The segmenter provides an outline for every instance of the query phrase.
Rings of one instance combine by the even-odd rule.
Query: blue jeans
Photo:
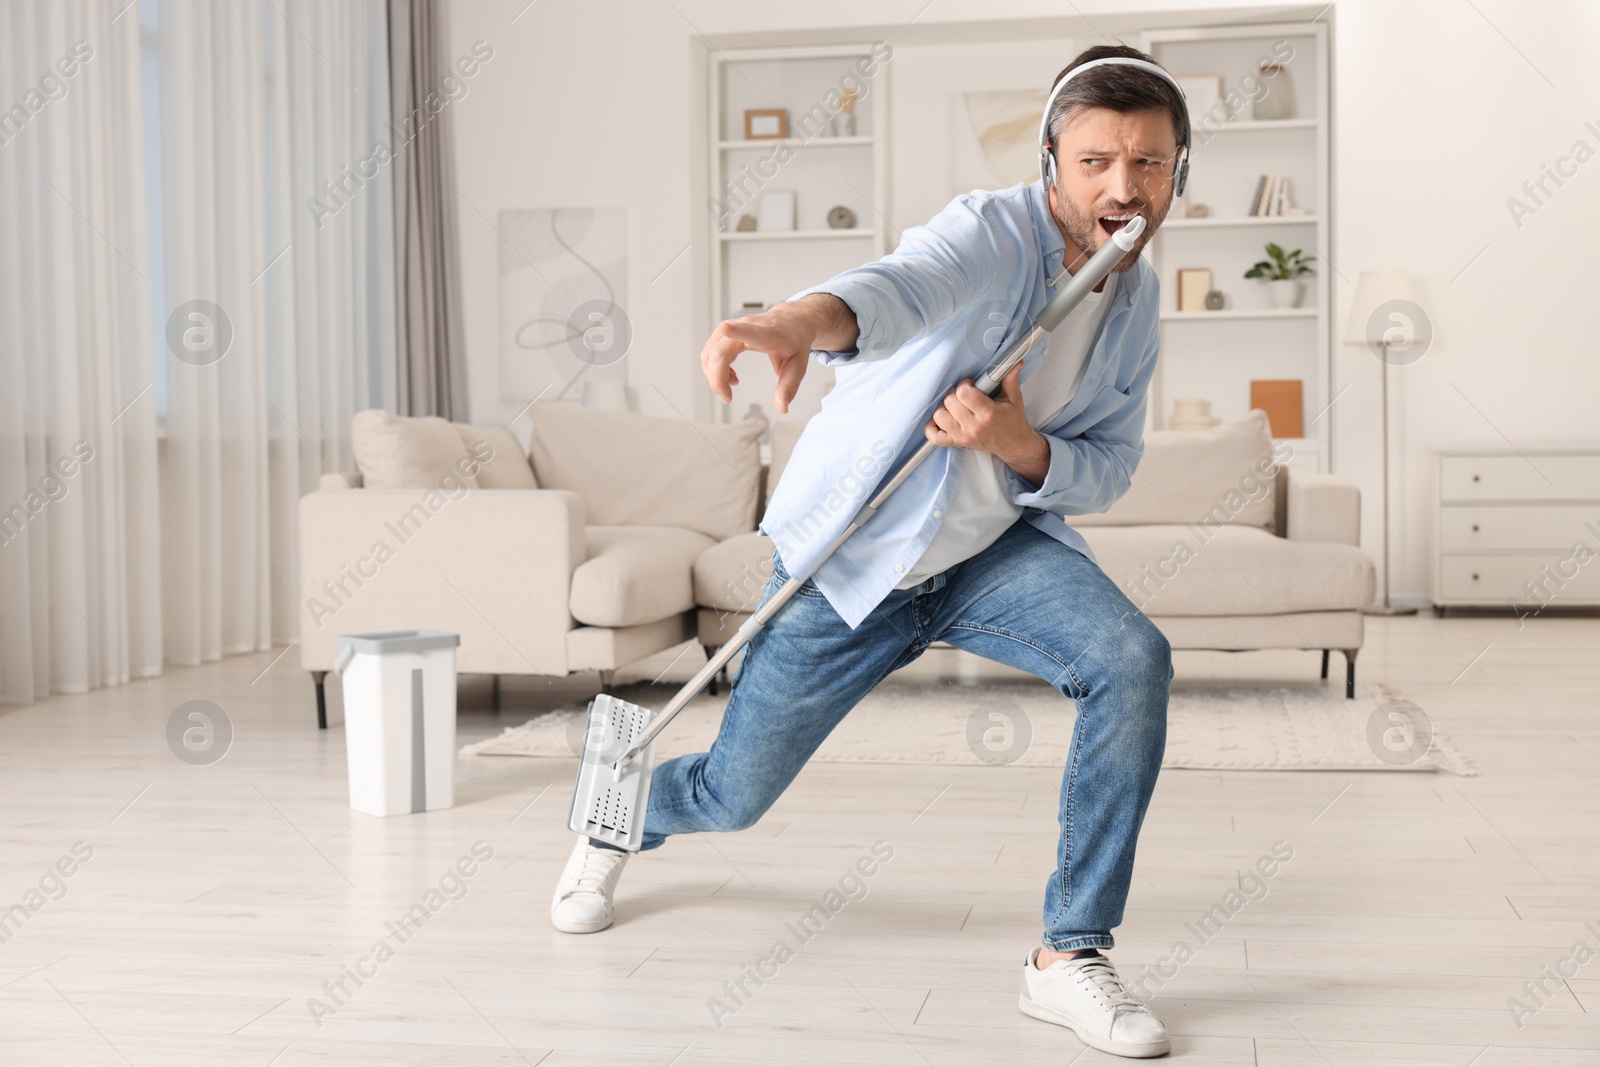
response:
[[[1112,929],[1120,924],[1132,875],[1136,842],[1163,757],[1171,666],[1170,645],[1160,632],[1092,561],[1020,519],[989,548],[912,589],[893,591],[854,631],[849,629],[812,581],[808,581],[751,642],[734,676],[722,723],[710,751],[672,758],[654,768],[641,849],[658,848],[670,834],[738,830],[751,826],[768,810],[843,717],[891,672],[913,661],[936,640],[1036,674],[1077,704],[1078,716],[1060,789],[1058,863],[1045,888],[1043,944],[1057,950],[1113,947]],[[763,604],[789,577],[775,553],[774,573],[763,591]]]

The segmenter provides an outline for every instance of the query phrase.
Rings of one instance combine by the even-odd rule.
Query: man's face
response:
[[[1086,108],[1073,113],[1055,142],[1057,181],[1050,191],[1050,207],[1068,240],[1086,256],[1093,255],[1134,212],[1144,216],[1147,227],[1132,250],[1115,266],[1117,271],[1129,270],[1170,209],[1173,197],[1173,165],[1178,150],[1171,114],[1163,109],[1124,113],[1101,108]]]

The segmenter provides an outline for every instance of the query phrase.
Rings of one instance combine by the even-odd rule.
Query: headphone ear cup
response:
[[[1187,151],[1185,151],[1177,169],[1174,182],[1174,198],[1180,198],[1184,195],[1189,169],[1189,163]]]

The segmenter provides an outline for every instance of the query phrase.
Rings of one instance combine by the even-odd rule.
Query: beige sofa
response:
[[[615,670],[692,640],[715,650],[749,614],[771,572],[772,542],[755,531],[756,519],[804,427],[789,419],[772,425],[770,470],[760,462],[761,422],[716,425],[535,403],[529,457],[508,430],[362,412],[352,430],[360,474],[327,475],[300,507],[301,662],[316,684],[319,725],[327,725],[323,689],[340,634],[430,627],[461,634],[456,667],[466,673],[558,676],[595,670],[608,690]],[[1134,486],[1107,515],[1074,517],[1105,569],[1179,648],[1229,649],[1320,649],[1326,679],[1329,648],[1345,651],[1349,693],[1374,579],[1372,562],[1357,546],[1360,496],[1346,479],[1276,470],[1264,415],[1252,418],[1202,434],[1152,433]]]
[[[1128,492],[1106,514],[1075,516],[1067,521],[1084,535],[1102,568],[1160,628],[1174,648],[1237,651],[1277,648],[1321,650],[1321,677],[1328,677],[1329,649],[1342,650],[1346,661],[1346,696],[1354,696],[1354,660],[1363,643],[1363,608],[1372,602],[1375,584],[1374,563],[1359,547],[1360,499],[1355,483],[1341,477],[1289,471],[1293,446],[1271,441],[1266,415],[1257,409],[1242,421],[1203,432],[1147,432],[1145,454]],[[772,541],[752,532],[723,542],[701,557],[695,568],[698,641],[709,650],[719,647],[749,615],[771,570]],[[773,470],[779,474],[798,431],[781,420],[773,429]]]

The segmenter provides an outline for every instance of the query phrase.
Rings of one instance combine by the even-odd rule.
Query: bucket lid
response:
[[[357,653],[382,655],[392,653],[425,651],[430,649],[459,647],[460,642],[459,635],[455,633],[423,629],[340,635],[337,640],[338,646]]]

